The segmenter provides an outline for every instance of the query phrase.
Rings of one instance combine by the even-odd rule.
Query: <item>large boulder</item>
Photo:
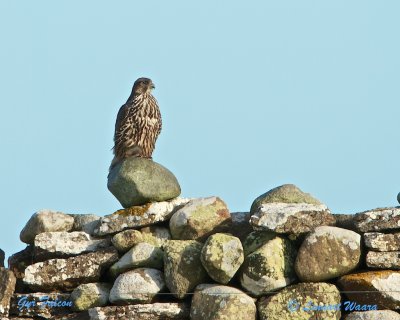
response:
[[[33,244],[35,238],[38,234],[46,232],[50,232],[63,231],[67,232],[73,229],[74,222],[74,218],[67,214],[61,212],[49,210],[42,210],[35,213],[29,220],[23,229],[20,234],[20,238],[22,242],[29,244]]]
[[[298,252],[295,267],[297,275],[302,282],[317,282],[332,279],[347,274],[356,268],[360,262],[361,252],[361,237],[358,233],[348,230],[340,228],[327,226],[322,226],[317,228],[306,237]]]
[[[90,309],[90,308],[106,306],[108,304],[111,287],[111,285],[107,283],[86,283],[88,284],[83,284],[74,289],[70,296],[70,298],[73,303],[73,309],[78,311],[82,311]]]
[[[112,234],[115,234],[124,230],[128,229],[144,227],[169,220],[172,215],[190,201],[190,199],[180,198],[172,199],[174,200],[146,204],[141,206],[135,206],[127,209],[119,210],[112,214],[104,216],[100,221],[99,225],[94,231],[94,235],[101,236]]]
[[[259,296],[269,292],[286,286],[292,283],[297,279],[294,268],[297,251],[293,243],[289,240],[283,237],[277,236],[270,240],[253,252],[245,257],[245,260],[242,266],[240,280],[242,287],[255,296]]]
[[[34,290],[52,291],[57,290],[72,290],[79,285],[84,283],[97,282],[106,269],[118,260],[118,254],[116,248],[110,248],[104,249],[91,253],[65,259],[53,259],[43,262],[39,262],[29,266],[25,270],[24,283]]]
[[[0,267],[0,317],[5,316],[3,317],[7,317],[9,312],[10,302],[15,289],[16,279],[13,273],[10,271],[2,267]]]
[[[376,305],[378,309],[400,309],[400,296],[399,292],[400,284],[400,272],[388,270],[384,270],[380,271],[372,271],[364,272],[342,276],[338,281],[339,285],[349,299],[361,305]]]
[[[388,230],[393,230],[400,229],[400,207],[390,207],[386,208],[379,208],[362,212],[355,215],[354,219],[357,230],[361,232],[374,232]]]
[[[140,268],[121,274],[115,281],[110,293],[110,302],[114,304],[125,305],[123,304],[150,303],[158,293],[165,289],[165,284],[163,274],[162,272],[156,269],[146,268]]]
[[[253,299],[238,289],[222,285],[202,284],[197,286],[192,300],[190,316],[190,320],[226,320],[230,319],[251,320],[257,320],[257,310]]]
[[[232,279],[240,267],[244,260],[243,249],[242,245],[239,239],[231,235],[220,233],[216,233],[208,238],[202,250],[201,261],[204,267],[212,279],[219,283],[226,284]]]
[[[109,172],[107,185],[109,190],[118,200],[124,208],[140,205],[152,202],[157,202],[169,200],[178,197],[181,192],[180,186],[175,176],[167,169],[161,165],[148,159],[134,157],[130,157],[117,165]]]
[[[173,239],[182,240],[205,240],[210,235],[217,232],[223,232],[227,230],[231,219],[229,211],[225,203],[219,197],[210,197],[206,198],[200,198],[192,200],[183,207],[173,214],[170,220],[170,229]]]
[[[181,240],[171,240],[164,246],[164,273],[166,285],[171,293],[179,299],[183,299],[188,293],[192,292],[196,286],[209,280],[206,270],[202,267],[201,260],[201,253],[203,244],[194,240],[189,240],[185,241]]]
[[[303,192],[294,185],[289,184],[281,186],[271,190],[255,199],[251,208],[251,223],[256,230],[266,230],[279,233],[294,234],[296,235],[312,231],[315,227],[323,225],[335,225],[335,219],[327,207],[319,201],[308,194]]]
[[[294,319],[299,320],[322,319],[327,320],[339,320],[341,315],[341,298],[339,290],[333,284],[323,283],[301,283],[283,289],[275,295],[262,297],[258,302],[259,320],[290,320]]]
[[[184,303],[156,303],[152,304],[139,304],[135,305],[113,306],[89,309],[90,320],[119,320],[123,319],[146,320],[188,320],[190,310],[188,305]]]

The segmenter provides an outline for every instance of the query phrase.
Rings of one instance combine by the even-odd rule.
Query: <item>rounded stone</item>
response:
[[[209,237],[203,247],[201,255],[201,262],[211,278],[219,283],[226,284],[231,280],[244,261],[243,248],[239,239],[233,236],[226,234],[218,233]]]
[[[137,244],[120,258],[109,270],[111,275],[115,277],[119,274],[131,269],[142,267],[161,269],[163,266],[163,252],[160,248],[144,242],[142,242]]]
[[[360,262],[361,252],[361,237],[358,233],[348,230],[340,228],[327,226],[318,227],[305,238],[299,250],[296,261],[295,268],[297,275],[302,282],[315,282],[329,280],[341,276],[350,272],[356,268]]]
[[[29,244],[33,244],[35,238],[38,234],[46,232],[52,232],[63,231],[67,232],[73,229],[74,222],[74,218],[67,214],[60,212],[49,210],[41,210],[32,215],[20,234],[20,238],[22,242]]]
[[[108,182],[107,186],[110,191],[118,200],[124,208],[140,205],[152,202],[157,202],[169,200],[178,197],[181,192],[180,186],[175,176],[167,169],[161,165],[148,159],[134,157],[130,157],[115,166],[110,172],[108,176]]]
[[[217,197],[209,197],[207,198],[200,198],[192,200],[185,205],[185,206],[174,213],[170,220],[170,229],[173,239],[180,240],[205,240],[210,235],[217,232],[223,232],[227,230],[231,219],[229,211],[224,201]]]
[[[308,194],[303,192],[294,185],[284,185],[271,190],[255,199],[251,208],[251,212],[250,223],[255,230],[266,230],[283,234],[292,234],[296,236],[310,232],[316,227],[323,225],[335,225],[335,219],[326,205],[322,203]]]
[[[201,252],[203,244],[194,240],[189,240],[185,241],[181,240],[170,240],[164,247],[164,272],[166,284],[170,292],[179,299],[182,299],[198,285],[209,281],[208,275],[201,263]]]
[[[73,309],[77,311],[82,311],[90,309],[90,308],[106,306],[108,304],[111,285],[107,283],[90,283],[86,284],[83,284],[74,289],[74,290],[71,294],[70,298],[73,303]]]
[[[244,288],[252,294],[258,296],[280,288],[282,288],[292,283],[297,279],[294,268],[294,265],[297,253],[294,244],[289,240],[283,237],[276,236],[276,237],[269,241],[247,256],[241,269],[241,274],[240,281],[243,288]]]
[[[110,302],[115,304],[122,305],[141,303],[151,303],[154,298],[157,294],[165,289],[165,284],[162,272],[156,269],[144,268],[140,268],[121,274],[115,281],[110,293]]]
[[[201,284],[196,289],[192,301],[190,315],[190,320],[228,320],[232,319],[249,320],[257,320],[257,311],[253,299],[238,289],[226,286],[209,284]]]
[[[117,250],[121,252],[125,252],[129,250],[135,245],[141,242],[145,242],[143,240],[142,234],[139,230],[129,229],[116,234],[112,237],[111,241],[113,245]]]
[[[340,307],[341,299],[340,293],[336,286],[328,283],[301,283],[283,289],[273,296],[268,295],[261,298],[257,304],[260,320],[308,320],[312,319],[339,320],[341,315]],[[324,305],[326,309],[321,310]]]
[[[269,203],[304,203],[316,205],[321,205],[322,203],[309,194],[302,191],[296,186],[292,184],[286,184],[275,188],[261,195],[254,200],[251,207],[250,213],[253,214],[262,204]]]

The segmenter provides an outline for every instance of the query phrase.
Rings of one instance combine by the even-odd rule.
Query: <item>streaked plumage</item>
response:
[[[122,160],[132,156],[147,158],[151,159],[157,138],[160,133],[162,126],[162,121],[160,111],[156,99],[152,96],[151,91],[155,87],[149,78],[140,78],[133,84],[132,92],[126,103],[119,110],[115,126],[114,143],[114,159],[110,167],[112,167]]]

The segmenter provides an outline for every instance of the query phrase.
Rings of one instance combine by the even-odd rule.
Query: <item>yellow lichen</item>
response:
[[[133,206],[129,208],[119,210],[113,213],[113,215],[133,216],[142,216],[147,212],[151,205],[151,203],[146,204],[141,206]]]

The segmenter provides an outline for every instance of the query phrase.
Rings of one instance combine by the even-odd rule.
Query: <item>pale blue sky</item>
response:
[[[128,97],[134,80],[142,75],[152,78],[156,85],[155,95],[159,102],[164,121],[164,128],[158,141],[154,159],[172,170],[180,181],[184,196],[195,197],[217,195],[226,201],[232,211],[246,211],[256,196],[281,184],[292,183],[313,194],[337,213],[353,213],[377,207],[396,205],[396,196],[400,189],[399,158],[400,80],[399,1],[297,1],[103,1],[0,1],[1,170],[0,182],[1,200],[0,246],[8,255],[24,247],[19,240],[19,232],[32,213],[45,207],[70,213],[110,214],[121,206],[106,188],[107,169],[112,158],[111,150],[114,122],[118,110]]]

